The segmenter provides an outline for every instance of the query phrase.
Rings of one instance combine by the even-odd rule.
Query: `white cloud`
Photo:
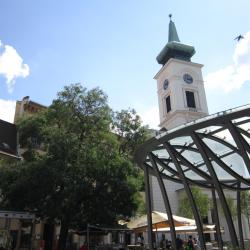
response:
[[[16,102],[17,101],[7,100],[0,99],[0,119],[5,120],[5,121],[13,123],[14,119],[15,110]]]
[[[6,82],[8,89],[9,92],[12,92],[15,84],[15,82],[18,77],[22,77],[24,78],[28,76],[29,74],[29,67],[28,65],[23,63],[23,59],[21,57],[13,47],[9,45],[4,45],[0,40],[0,75],[2,75],[6,78]]]
[[[208,74],[205,78],[205,84],[207,88],[222,89],[226,93],[236,89],[240,89],[244,83],[250,80],[250,32],[247,32],[244,36],[244,38],[239,41],[236,46],[233,57],[233,63],[215,72]]]
[[[153,106],[145,110],[137,110],[137,111],[140,116],[142,120],[144,125],[149,125],[150,128],[159,129],[158,124],[159,126],[159,115],[158,106]]]

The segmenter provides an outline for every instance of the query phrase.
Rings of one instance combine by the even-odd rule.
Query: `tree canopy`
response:
[[[199,212],[201,218],[205,218],[208,214],[210,202],[208,197],[206,194],[202,193],[202,191],[200,188],[196,187],[192,187],[191,190]],[[184,194],[180,200],[179,210],[178,212],[180,216],[182,216],[193,219],[194,217],[190,202],[186,194]]]
[[[59,92],[57,97],[48,109],[42,113],[20,120],[19,124],[20,146],[25,149],[23,155],[24,161],[10,165],[1,165],[0,187],[1,191],[1,207],[7,209],[19,209],[35,212],[37,216],[52,222],[61,221],[60,249],[64,249],[66,237],[69,228],[80,229],[84,228],[87,223],[114,226],[119,218],[129,217],[138,207],[138,192],[142,187],[140,171],[134,167],[132,156],[136,147],[146,139],[146,128],[141,125],[140,119],[134,110],[113,112],[107,104],[107,96],[98,88],[88,90],[78,84],[65,87],[63,91]]]
[[[249,229],[250,227],[250,194],[249,190],[245,191],[242,191],[241,194],[241,205],[242,213],[247,217]]]

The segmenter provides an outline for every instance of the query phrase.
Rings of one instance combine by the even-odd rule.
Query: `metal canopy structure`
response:
[[[234,248],[244,249],[244,245],[241,218],[240,195],[240,191],[246,190],[250,189],[250,105],[247,105],[214,114],[191,122],[160,134],[150,139],[137,150],[135,157],[136,161],[144,171],[145,175],[146,192],[148,219],[149,244],[152,248],[151,197],[149,183],[149,174],[156,176],[159,184],[167,214],[170,219],[170,229],[173,246],[175,250],[176,235],[170,202],[168,198],[167,187],[164,183],[164,179],[183,184],[186,193],[190,201],[196,223],[202,250],[207,248],[206,247],[201,219],[190,187],[194,185],[211,190],[215,219],[219,249],[223,249],[217,205],[216,200],[216,196],[219,198],[225,217],[228,227],[232,243]],[[224,193],[225,188],[237,192],[237,207],[239,235],[237,235],[230,211]]]

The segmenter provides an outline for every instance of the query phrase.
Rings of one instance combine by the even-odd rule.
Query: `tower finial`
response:
[[[172,18],[172,14],[169,14],[170,21],[169,24],[169,31],[168,42],[177,41],[175,42],[180,42],[177,32],[175,25],[171,18]]]
[[[172,58],[176,58],[177,59],[186,61],[190,61],[191,57],[195,54],[195,50],[193,46],[187,45],[181,43],[176,30],[175,24],[172,20],[172,15],[171,13],[168,15],[170,19],[169,26],[168,38],[168,42],[157,57],[157,60],[159,64],[165,65],[168,60]]]

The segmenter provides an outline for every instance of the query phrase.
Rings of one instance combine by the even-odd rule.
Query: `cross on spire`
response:
[[[176,29],[175,24],[172,20],[172,14],[169,14],[170,21],[169,23],[168,42],[157,57],[157,59],[158,63],[164,65],[169,59],[174,58],[181,60],[188,61],[190,61],[191,57],[195,54],[195,50],[193,46],[188,45],[181,43]]]

